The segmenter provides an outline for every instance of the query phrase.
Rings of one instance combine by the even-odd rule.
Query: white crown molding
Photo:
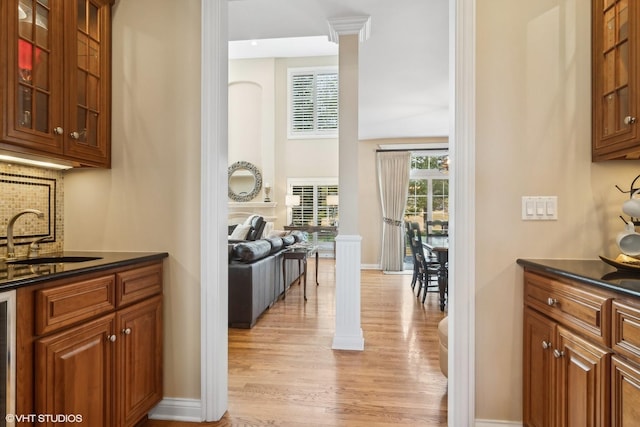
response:
[[[371,20],[371,16],[354,16],[356,17],[334,18],[328,19],[329,31],[329,40],[335,43],[339,43],[339,35],[349,35],[358,34],[360,42],[366,41],[370,37]]]

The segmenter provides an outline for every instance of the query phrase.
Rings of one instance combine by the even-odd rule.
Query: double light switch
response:
[[[557,196],[522,196],[522,220],[557,220]]]

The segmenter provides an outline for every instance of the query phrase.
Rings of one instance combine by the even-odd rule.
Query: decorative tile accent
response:
[[[44,213],[45,217],[41,219],[32,214],[25,214],[18,219],[14,226],[14,240],[17,256],[25,256],[27,252],[27,246],[36,238],[50,236],[50,242],[40,244],[42,253],[62,251],[63,247],[63,176],[61,171],[51,170],[4,163],[0,162],[0,246],[6,246],[7,228],[9,220],[12,216],[24,209],[38,209]],[[0,249],[0,258],[6,254]]]

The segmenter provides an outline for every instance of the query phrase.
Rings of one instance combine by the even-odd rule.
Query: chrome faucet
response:
[[[17,219],[24,214],[31,213],[36,214],[40,218],[44,218],[44,213],[38,210],[34,209],[26,209],[19,212],[12,217],[9,221],[7,228],[7,252],[6,259],[10,260],[15,258],[15,253],[13,237],[13,231],[14,225]]]

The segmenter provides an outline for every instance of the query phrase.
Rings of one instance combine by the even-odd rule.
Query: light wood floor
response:
[[[378,271],[362,271],[361,301],[362,313],[361,321],[365,342],[364,352],[336,351],[331,349],[335,323],[334,282],[334,260],[320,259],[319,287],[313,285],[314,262],[309,262],[308,302],[302,299],[301,286],[293,285],[286,296],[263,314],[254,328],[249,330],[229,329],[229,408],[222,420],[216,423],[187,423],[148,420],[143,427],[217,426],[447,426],[447,380],[439,370],[437,323],[446,315],[439,311],[437,293],[429,294],[424,305],[414,297],[410,285],[411,275],[386,275]]]

